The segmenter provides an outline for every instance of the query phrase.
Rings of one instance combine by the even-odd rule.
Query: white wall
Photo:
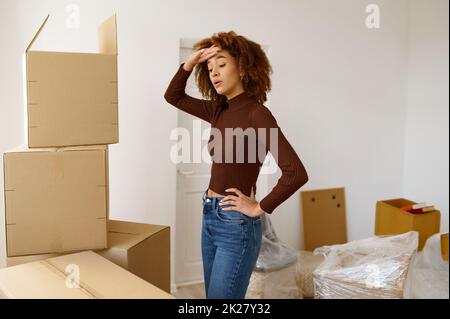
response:
[[[405,170],[404,191],[405,197],[420,201],[426,201],[436,205],[441,211],[441,232],[448,232],[449,226],[449,97],[449,0],[435,0],[431,1],[413,0],[410,4],[410,14],[408,52],[408,81],[407,100],[405,158]]]
[[[3,152],[23,143],[24,138],[22,97],[21,50],[22,50],[19,36],[20,30],[18,22],[18,8],[13,1],[6,1],[0,0],[0,40],[2,44],[0,56],[0,152],[1,154],[0,167],[0,268],[5,265],[5,230],[4,197],[3,158]]]
[[[422,37],[416,36],[414,48],[408,36],[408,2],[404,0],[391,1],[329,0],[241,1],[237,0],[209,1],[192,0],[146,1],[142,0],[124,1],[0,0],[2,57],[0,129],[0,152],[21,143],[24,136],[20,54],[47,13],[53,15],[37,44],[35,49],[96,52],[96,28],[99,22],[114,12],[118,12],[119,61],[120,143],[110,147],[110,189],[112,218],[163,224],[174,226],[176,167],[169,159],[170,142],[168,133],[177,125],[176,109],[164,102],[163,94],[178,66],[179,38],[204,38],[215,32],[234,30],[256,41],[270,46],[274,72],[271,108],[283,131],[306,166],[310,179],[303,190],[344,186],[346,190],[349,240],[359,239],[373,235],[376,200],[403,196],[416,196],[411,189],[417,189],[417,197],[429,199],[428,193],[420,192],[419,182],[405,171],[405,142],[416,139],[405,135],[407,109],[410,120],[411,112],[406,103],[414,98],[407,91],[407,76],[415,62],[424,63],[421,55],[408,54],[408,50],[422,50]],[[277,209],[272,218],[280,238],[297,249],[301,243],[300,203],[298,192]],[[446,211],[448,225],[448,199],[442,188],[448,187],[448,174],[444,174],[442,184],[429,182],[433,201]],[[74,2],[81,7],[81,29],[71,30],[65,27],[65,6]],[[379,3],[381,11],[381,29],[367,29],[365,25],[365,6],[370,3]],[[436,156],[422,159],[421,166],[429,166],[431,173],[443,171],[433,161],[441,158],[442,166],[448,162],[448,151],[435,147]],[[441,118],[444,112],[442,103],[426,110],[431,123]],[[441,139],[441,132],[429,130],[427,139],[434,141]],[[3,205],[0,201],[0,221],[4,218]],[[432,74],[427,74],[434,83],[440,80]],[[0,228],[0,242],[4,240],[3,228]],[[0,265],[5,251],[1,248]],[[448,121],[442,130],[448,130]]]

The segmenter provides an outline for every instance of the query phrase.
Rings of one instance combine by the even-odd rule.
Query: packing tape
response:
[[[103,300],[104,296],[84,282],[83,283],[82,278],[81,267],[80,269],[80,274],[79,272],[80,277],[78,281],[78,283],[79,287],[67,287],[67,289],[78,289],[82,290],[85,294],[95,299],[102,298]],[[65,269],[63,270],[51,262],[51,260],[45,260],[40,262],[48,269],[53,272],[66,281],[68,277],[73,275],[71,273],[67,273]]]

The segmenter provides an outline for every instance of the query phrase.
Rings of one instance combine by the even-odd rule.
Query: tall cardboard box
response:
[[[108,186],[108,150],[107,145],[78,147],[29,149],[25,146],[4,153],[4,178],[7,252],[7,256],[16,256],[51,253],[59,253],[92,249],[107,248]]]
[[[96,252],[111,261],[165,291],[170,293],[170,227],[168,226],[137,223],[122,221],[110,220],[108,223],[108,249],[97,251]]]
[[[81,299],[104,298],[112,299],[141,298],[173,299],[174,297],[91,251],[87,251],[79,253],[66,255],[7,268],[0,269],[0,298],[40,299],[45,298],[61,299],[72,298]]]
[[[28,144],[29,148],[86,145],[94,145],[118,143],[118,94],[116,16],[112,16],[99,27],[99,53],[81,53],[36,51],[32,50],[33,44],[43,29],[49,17],[47,17],[27,48],[25,53],[26,61],[27,105],[28,115]]]
[[[412,231],[417,231],[419,234],[419,239],[418,250],[422,250],[427,239],[432,235],[440,232],[440,212],[437,210],[421,214],[413,214],[401,209],[401,207],[412,204],[416,204],[416,202],[402,198],[397,199],[383,200],[376,202],[375,235],[396,235]]]

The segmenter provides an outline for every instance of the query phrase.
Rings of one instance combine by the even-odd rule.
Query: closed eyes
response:
[[[220,65],[219,67],[223,67],[227,64],[222,64],[224,65]],[[209,69],[209,72],[213,71],[211,70],[213,69]]]

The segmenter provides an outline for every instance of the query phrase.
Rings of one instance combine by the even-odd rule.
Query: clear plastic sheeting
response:
[[[250,299],[302,299],[302,293],[297,285],[296,278],[296,264],[294,263],[282,269],[269,272],[258,272],[254,271],[252,274],[245,298]]]
[[[296,279],[297,285],[301,292],[303,298],[314,298],[314,292],[313,273],[318,266],[324,261],[324,257],[320,255],[314,255],[313,252],[307,251],[300,251],[298,255],[298,260],[296,266]]]
[[[268,272],[281,269],[295,263],[297,259],[297,253],[296,251],[279,240],[268,214],[262,214],[262,239],[260,252],[256,263],[255,270],[258,271]]]
[[[315,292],[315,298],[326,299],[356,299],[403,298],[403,292],[406,278],[411,260],[417,249],[418,243],[418,232],[411,231],[400,235],[372,237],[367,239],[353,241],[346,244],[320,247],[314,251],[314,255],[322,255],[326,258],[313,273]]]
[[[258,299],[262,298],[271,299],[297,299],[302,298],[301,290],[297,285],[296,277],[298,252],[279,240],[268,214],[262,215],[262,239],[260,252],[256,264],[255,268],[251,276],[249,285],[247,291],[246,298],[253,299]]]
[[[441,247],[440,234],[436,234],[428,238],[422,251],[415,255],[410,267],[405,288],[404,298],[411,299],[449,299],[449,263],[442,258]]]

